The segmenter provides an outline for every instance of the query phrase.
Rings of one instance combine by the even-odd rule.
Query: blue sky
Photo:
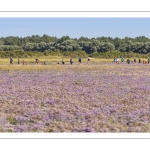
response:
[[[55,36],[59,38],[67,35],[71,37],[72,38],[78,38],[82,36],[90,38],[103,36],[116,38],[115,37],[123,38],[126,37],[130,37],[134,38],[138,36],[145,36],[150,38],[150,31],[149,33],[150,25],[150,18],[0,18],[0,37],[15,36],[23,37],[28,36],[36,35],[37,34],[41,36],[44,34],[50,35],[51,36]]]

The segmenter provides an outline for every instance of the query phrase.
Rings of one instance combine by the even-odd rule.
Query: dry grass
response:
[[[66,63],[69,63],[70,59],[69,57],[52,56],[45,56],[43,57],[38,57],[38,58],[40,62],[41,65],[42,63],[43,65],[44,61],[49,64],[55,64],[59,61],[60,62],[62,61],[62,57]],[[91,58],[91,60],[90,61],[94,63],[103,62],[111,62],[114,60],[112,59],[106,59],[102,58],[102,59],[95,58]],[[35,62],[36,57],[31,57],[33,58],[20,58],[20,64],[21,62],[21,65],[23,60],[27,62],[27,64],[34,64]],[[1,58],[0,61],[0,65],[8,65],[10,60],[8,59],[10,58]],[[76,63],[78,63],[78,58],[73,58],[73,62]],[[17,64],[18,59],[16,58],[15,57],[13,63],[16,64]],[[87,61],[87,58],[83,58],[82,61],[84,63],[88,62]],[[141,58],[142,62],[143,60],[147,61],[147,59],[145,59]],[[134,58],[129,59],[132,61],[133,59]],[[126,58],[125,61],[126,63]],[[138,62],[138,59],[137,60]]]
[[[77,64],[79,63],[72,65],[66,64],[68,65],[59,65],[55,64],[54,66],[54,64],[48,65],[22,65],[23,64],[19,65],[0,65],[0,70],[11,71],[16,71],[20,70],[29,71],[33,71],[31,70],[35,71],[46,70],[44,71],[53,70],[70,70],[70,69],[78,71],[94,70],[104,69],[102,70],[112,68],[118,68],[122,66],[117,65],[113,65],[110,63],[105,64],[101,63],[97,64]]]
[[[6,58],[0,59],[0,70],[7,70],[5,71],[14,70],[25,70],[29,71],[34,70],[58,70],[72,69],[81,71],[84,70],[92,70],[103,69],[107,69],[111,67],[115,68],[124,67],[121,65],[112,65],[112,63],[113,59],[102,59],[92,58],[89,64],[87,64],[87,58],[83,58],[82,60],[82,64],[79,64],[78,62],[78,58],[73,58],[73,65],[70,65],[69,62],[70,58],[68,57],[63,57],[64,61],[65,61],[65,65],[61,65],[62,57],[53,57],[47,56],[43,57],[40,57],[38,58],[40,62],[39,65],[36,65],[35,62],[35,58],[20,58],[20,64],[18,65],[17,63],[18,59],[16,58],[14,58],[13,65],[10,65],[9,62],[9,58]],[[22,63],[23,59],[28,64],[24,65]],[[60,65],[57,65],[58,60],[60,63]],[[43,65],[44,61],[46,62],[46,65]],[[103,62],[107,62],[108,63],[103,63]],[[142,61],[144,60],[142,59],[141,59]],[[126,63],[126,58],[125,61]],[[146,58],[145,60],[147,61]],[[133,60],[132,58],[131,60]],[[135,65],[134,67],[136,67]]]
[[[70,59],[69,57],[56,57],[56,56],[54,57],[47,56],[43,57],[40,57],[38,58],[41,64],[42,63],[43,65],[44,61],[47,63],[57,63],[58,61],[61,62],[62,60],[62,58],[63,58],[66,63],[69,63]],[[91,62],[111,62],[114,60],[112,59],[103,59],[91,58]],[[23,60],[27,62],[28,63],[33,63],[34,65],[35,61],[36,58],[20,58],[20,62],[21,64]],[[9,64],[9,58],[2,58],[4,59],[0,59],[0,65]],[[73,58],[73,62],[77,63],[78,62],[78,58]],[[16,64],[17,64],[18,59],[16,58],[15,57],[13,63]],[[83,58],[82,61],[82,62],[86,63],[84,62],[87,62],[87,58]]]

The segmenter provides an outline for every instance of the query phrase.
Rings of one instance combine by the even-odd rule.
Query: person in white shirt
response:
[[[117,58],[116,61],[117,64],[119,64],[119,58]]]

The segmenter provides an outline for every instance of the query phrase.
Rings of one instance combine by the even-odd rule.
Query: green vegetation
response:
[[[96,53],[96,52],[89,55],[90,57],[99,58],[107,58],[107,59],[116,57],[121,58],[121,57],[128,58],[135,58],[133,57],[140,58],[145,58],[150,57],[150,53],[144,54],[137,53],[131,52],[123,52],[116,50],[112,50],[114,51],[110,51],[103,53]]]
[[[150,56],[150,39],[144,36],[142,36],[134,38],[126,37],[122,39],[118,38],[104,37],[92,38],[80,37],[79,39],[75,38],[71,38],[68,36],[64,36],[60,38],[54,37],[49,36],[44,34],[43,36],[36,35],[24,37],[25,38],[19,37],[15,37],[11,36],[7,37],[1,37],[0,40],[0,57],[3,58],[7,58],[11,56],[16,57],[29,57],[50,56],[60,56],[79,57],[77,56],[84,57],[90,56],[92,57],[103,58],[122,57],[146,57]]]
[[[17,120],[14,118],[9,117],[9,118],[6,119],[8,120],[10,124],[16,125],[17,124]]]

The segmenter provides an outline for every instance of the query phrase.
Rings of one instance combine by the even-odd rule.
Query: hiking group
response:
[[[115,56],[112,63],[115,64],[120,64],[120,59],[116,57]],[[129,64],[132,62],[132,63],[136,63],[137,62],[135,57],[132,61],[128,58],[127,57],[126,63]],[[143,60],[143,64],[150,64],[150,57],[148,57],[147,61]],[[81,64],[82,62],[82,58],[80,57],[78,57],[78,64]],[[39,59],[36,58],[35,60],[35,64],[38,65],[39,63]],[[70,61],[69,61],[71,65],[73,64],[73,60],[72,57],[70,57]],[[121,63],[124,63],[125,60],[124,57],[121,57]],[[14,58],[10,57],[10,64],[13,64],[13,59]],[[64,59],[62,57],[62,65],[66,64],[65,63]],[[23,65],[27,64],[25,60],[23,60],[22,63]],[[90,57],[88,57],[87,62],[88,65],[90,61]],[[140,64],[142,62],[140,58],[139,57],[138,61]],[[20,60],[18,56],[18,64],[20,64]],[[57,62],[58,66],[60,63],[58,60]],[[44,60],[43,64],[46,65],[46,63]],[[34,63],[33,61],[32,63]]]
[[[78,63],[81,64],[82,62],[82,58],[80,57],[78,57]],[[38,65],[39,63],[39,59],[36,58],[35,60],[35,64]],[[70,62],[71,66],[73,64],[73,60],[71,56],[70,58]],[[10,57],[10,64],[13,64],[13,59],[14,58]],[[65,63],[64,59],[62,57],[62,65],[66,64]],[[26,63],[26,61],[24,60],[22,60],[22,64],[25,65]],[[18,56],[18,62],[16,63],[20,64],[20,59]],[[90,62],[90,58],[88,57],[87,63],[89,63]],[[44,60],[43,64],[46,65],[46,63]],[[59,65],[60,63],[58,60],[57,64]],[[33,63],[33,62],[32,61],[32,63]]]
[[[131,61],[128,57],[127,59],[127,64],[130,64],[132,61],[132,63],[136,63],[136,58],[135,58]],[[119,58],[114,57],[113,64],[119,64]],[[150,62],[150,57],[148,57],[147,61],[143,60],[143,64],[149,64]],[[121,61],[123,64],[124,62],[124,58],[122,56]],[[138,62],[141,63],[142,62],[140,58],[139,58]]]
[[[78,63],[81,64],[82,62],[82,58],[80,57],[78,57]],[[70,61],[69,61],[71,65],[73,64],[73,60],[71,56],[70,59]],[[64,59],[62,59],[62,65],[66,64],[65,63]],[[87,63],[90,62],[90,58],[88,57]],[[58,60],[57,62],[58,66],[60,63]]]

